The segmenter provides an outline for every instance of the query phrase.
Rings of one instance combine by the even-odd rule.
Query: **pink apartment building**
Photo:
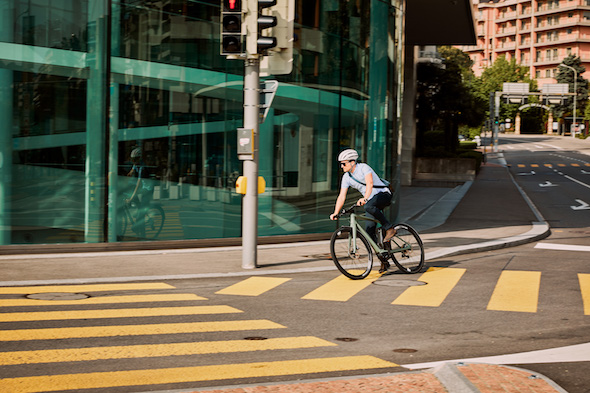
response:
[[[556,83],[554,78],[558,71],[558,66],[564,58],[571,54],[579,57],[587,70],[583,75],[585,79],[590,79],[590,0],[473,0],[476,25],[477,44],[473,46],[459,46],[463,51],[469,54],[474,63],[474,72],[478,76],[500,56],[504,56],[509,60],[514,58],[519,64],[529,67],[529,73],[538,83],[539,88],[546,83]]]

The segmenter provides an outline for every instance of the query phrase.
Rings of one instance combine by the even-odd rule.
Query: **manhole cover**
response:
[[[343,338],[336,338],[335,340],[339,341],[348,342],[354,342],[359,340],[356,338],[351,338],[345,337]]]
[[[417,281],[413,281],[397,279],[390,279],[385,277],[381,277],[381,278],[373,282],[373,284],[377,285],[397,287],[402,287],[417,286],[426,285],[426,283],[425,282]]]
[[[268,339],[265,337],[257,336],[254,336],[250,337],[246,337],[243,339],[248,340],[264,340]]]
[[[27,295],[26,298],[30,299],[39,300],[55,301],[72,300],[79,300],[89,298],[90,296],[85,294],[75,293],[62,293],[56,292],[58,293],[40,293]]]

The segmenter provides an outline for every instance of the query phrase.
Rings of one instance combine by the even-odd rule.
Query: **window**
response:
[[[568,56],[572,54],[572,48],[570,48],[572,47],[568,48],[567,47],[566,52]]]
[[[551,71],[552,70],[548,69],[545,71],[545,77],[550,78],[551,76]]]

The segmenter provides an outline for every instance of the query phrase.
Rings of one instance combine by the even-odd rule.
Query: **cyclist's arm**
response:
[[[371,173],[370,173],[365,176],[365,181],[366,187],[364,197],[358,200],[357,205],[361,206],[365,205],[370,198],[371,195],[373,190],[373,185],[374,185],[373,181],[373,177]]]
[[[330,219],[332,220],[336,220],[338,214],[342,209],[345,203],[348,188],[341,188],[341,189],[335,204],[334,213],[330,215]]]

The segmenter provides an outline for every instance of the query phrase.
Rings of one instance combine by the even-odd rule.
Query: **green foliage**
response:
[[[562,63],[575,69],[577,73],[576,86],[577,101],[576,104],[576,116],[580,116],[579,111],[586,106],[588,98],[588,81],[581,76],[586,70],[584,66],[582,66],[580,58],[573,55],[570,55],[562,61]],[[575,74],[570,68],[564,67],[558,67],[558,72],[556,76],[557,83],[569,83],[569,92],[574,92],[574,84]],[[556,106],[556,113],[558,117],[573,116],[573,98],[567,100],[565,104]]]
[[[471,149],[476,149],[477,147],[477,142],[473,141],[460,141],[460,149],[468,150]]]

